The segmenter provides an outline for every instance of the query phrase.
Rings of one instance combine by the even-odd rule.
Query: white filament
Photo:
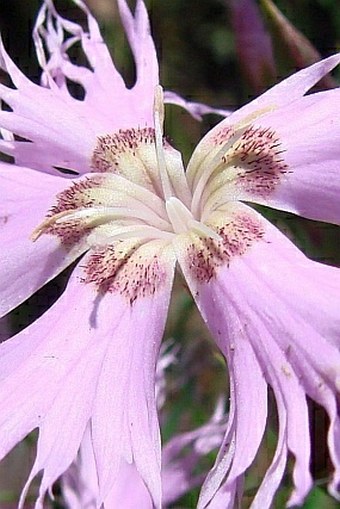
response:
[[[84,220],[84,223],[88,226],[95,226],[117,219],[132,218],[143,221],[156,227],[161,229],[170,230],[170,224],[157,216],[151,211],[136,209],[125,207],[110,207],[100,206],[98,207],[94,207],[72,211],[68,214],[64,215],[61,217],[56,218],[55,223],[59,224],[70,221],[79,219]]]

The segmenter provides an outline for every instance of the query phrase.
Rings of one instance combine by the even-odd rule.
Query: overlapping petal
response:
[[[205,473],[194,473],[202,456],[205,456],[220,445],[226,425],[226,417],[224,409],[224,399],[220,398],[214,413],[207,423],[191,431],[175,435],[162,447],[162,507],[168,507],[186,493],[196,486],[200,485],[204,478]],[[87,427],[77,459],[62,477],[62,489],[63,497],[69,509],[96,509],[96,499],[95,494],[98,489],[96,466],[90,431]],[[152,509],[153,505],[150,495],[137,470],[134,463],[129,464],[122,460],[116,483],[104,502],[104,508],[109,509],[121,505],[124,500],[124,509],[133,509],[137,507],[143,509]],[[169,353],[161,357],[158,366],[169,361]]]

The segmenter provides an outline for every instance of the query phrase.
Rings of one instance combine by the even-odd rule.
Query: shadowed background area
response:
[[[340,16],[337,0],[282,0],[254,2],[250,0],[173,0],[169,1],[153,0],[146,2],[150,13],[153,34],[160,59],[161,81],[164,88],[175,91],[184,97],[218,107],[234,109],[298,68],[340,50]],[[178,432],[191,429],[204,423],[212,413],[218,397],[227,390],[224,361],[210,341],[209,336],[182,281],[179,277],[176,281],[166,334],[178,345],[177,362],[167,369],[167,398],[162,419],[164,440]],[[13,59],[33,81],[39,81],[40,74],[31,37],[36,14],[40,4],[39,0],[0,0],[0,27],[5,46]],[[340,266],[340,233],[337,227],[302,219],[285,213],[261,208],[261,212],[292,239],[313,259]],[[331,472],[326,450],[327,417],[323,411],[311,402],[311,428],[314,441],[312,471],[318,483],[303,507],[307,509],[334,509],[340,506],[327,495],[325,487]],[[88,4],[99,21],[104,38],[128,83],[134,82],[134,69],[126,40],[121,29],[114,0],[88,0]],[[30,436],[0,466],[0,509],[11,509],[27,476],[34,457],[34,436]],[[218,121],[219,117],[210,114],[201,124],[175,106],[166,106],[166,134],[187,161],[198,139]],[[0,339],[16,332],[39,317],[58,297],[64,288],[69,270],[33,296],[17,310],[12,313],[7,323],[0,322]],[[242,507],[248,507],[275,450],[277,421],[275,405],[272,403],[268,429],[256,462],[249,473]],[[81,24],[85,21],[81,12],[68,0],[55,2],[60,14]],[[291,490],[289,469],[273,506],[278,509],[283,508]],[[188,509],[196,507],[198,490],[194,490],[170,507]],[[77,44],[72,50],[72,58],[77,62],[86,63]],[[336,86],[337,74],[322,81],[319,88]],[[72,92],[77,98],[82,98],[82,88],[72,84]],[[50,505],[57,509],[64,509],[56,488],[56,502]],[[205,459],[210,466],[215,456],[211,455]],[[1,74],[0,79],[6,83],[5,76]]]

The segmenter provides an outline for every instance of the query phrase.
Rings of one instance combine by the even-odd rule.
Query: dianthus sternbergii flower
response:
[[[0,458],[35,428],[39,429],[36,459],[20,502],[33,478],[42,470],[40,492],[35,508],[42,507],[45,493],[73,462],[84,439],[93,458],[97,476],[96,503],[109,509],[110,493],[118,489],[128,467],[139,480],[150,508],[161,508],[161,455],[154,386],[155,367],[166,318],[176,262],[179,266],[201,312],[230,368],[231,398],[229,422],[219,456],[202,489],[199,507],[233,508],[246,470],[252,463],[261,442],[267,418],[267,386],[271,385],[278,406],[279,434],[276,453],[251,508],[268,509],[284,472],[289,451],[295,458],[290,506],[301,503],[311,487],[310,448],[306,394],[326,409],[330,420],[328,445],[335,471],[329,490],[336,496],[340,480],[339,419],[340,358],[339,347],[340,274],[337,269],[309,261],[288,239],[244,202],[260,203],[315,219],[338,223],[340,218],[339,137],[338,89],[305,96],[305,92],[340,62],[340,56],[333,56],[289,78],[225,119],[205,136],[194,151],[185,172],[180,155],[163,139],[163,102],[154,50],[144,4],[138,0],[134,17],[123,0],[117,1],[136,63],[138,81],[128,90],[112,64],[95,22],[82,2],[76,1],[87,13],[90,33],[57,15],[51,2],[45,1],[34,32],[43,73],[43,88],[30,82],[16,67],[2,48],[2,63],[16,88],[0,87],[0,95],[12,111],[0,112],[1,149],[14,157],[16,165],[1,164],[0,177],[1,277],[0,281],[1,315],[5,314],[82,255],[61,298],[35,323],[0,346]],[[77,67],[68,59],[67,48],[80,39],[92,69]],[[84,101],[76,101],[68,92],[66,78],[81,83],[86,93]],[[72,181],[58,173],[57,167],[79,173]],[[64,42],[64,29],[72,35]]]

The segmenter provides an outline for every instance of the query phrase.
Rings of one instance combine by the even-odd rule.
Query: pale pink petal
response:
[[[279,108],[286,107],[290,104],[299,99],[310,89],[327,74],[333,70],[340,63],[340,54],[338,53],[297,72],[275,85],[263,94],[238,110],[225,120],[218,125],[228,125],[239,121],[246,116],[268,107]]]
[[[115,90],[126,93],[126,88],[122,77],[115,67],[107,47],[104,43],[97,23],[84,2],[78,0],[74,2],[87,16],[89,33],[85,32],[79,24],[62,17],[55,8],[52,0],[44,0],[36,21],[33,31],[33,38],[39,63],[43,71],[42,76],[42,84],[50,88],[58,87],[66,94],[70,95],[67,86],[66,79],[69,75],[64,73],[64,66],[69,67],[70,73],[74,72],[76,76],[70,76],[71,80],[75,77],[84,78],[86,84],[87,79],[92,83],[96,77],[99,85],[101,80],[104,88],[108,88],[107,80],[112,84]],[[69,49],[80,41],[91,66],[92,70],[86,67],[73,64],[68,55]],[[73,79],[83,84],[81,79]]]
[[[97,117],[93,111],[93,118],[88,114],[80,113],[76,107],[77,101],[64,95],[58,90],[51,90],[39,86],[28,80],[15,65],[1,44],[0,52],[3,63],[3,67],[8,73],[17,89],[10,88],[0,85],[0,96],[13,110],[0,112],[0,123],[1,127],[31,141],[33,145],[37,144],[37,151],[43,150],[47,153],[51,151],[49,160],[46,155],[42,162],[34,160],[34,152],[25,153],[26,141],[14,143],[6,140],[1,142],[1,149],[6,153],[15,157],[16,163],[56,174],[55,166],[70,168],[80,172],[88,170],[89,164],[89,159],[95,143],[96,132],[94,128]],[[21,143],[23,143],[24,151],[22,155],[20,151]],[[26,155],[32,155],[31,159],[27,159]]]
[[[135,86],[136,92],[136,97],[138,93],[138,100],[141,101],[147,111],[152,111],[155,86],[159,84],[158,67],[158,63],[154,43],[150,31],[150,25],[147,10],[142,0],[137,0],[134,17],[127,4],[126,0],[118,0],[118,5],[123,24],[135,61],[137,78]]]
[[[243,487],[243,475],[237,479],[231,484],[224,484],[216,493],[213,499],[206,505],[206,509],[233,509],[240,506],[240,503],[237,501],[238,493],[243,490],[239,486]]]
[[[283,160],[288,166],[288,170],[268,196],[255,195],[245,193],[241,198],[298,214],[313,219],[340,224],[340,171],[339,167],[340,151],[340,112],[334,105],[340,101],[340,88],[303,97],[281,110],[275,111],[258,120],[255,125],[273,130],[280,140]]]
[[[131,90],[127,89],[123,79],[114,66],[107,48],[104,44],[97,23],[83,2],[77,2],[79,6],[88,16],[89,36],[83,31],[79,25],[70,22],[59,15],[51,4],[46,2],[39,14],[33,35],[46,82],[57,81],[60,88],[64,88],[67,94],[66,78],[81,84],[85,91],[84,102],[93,109],[99,110],[113,122],[116,116],[116,112],[122,108],[122,103],[126,102],[130,106],[126,110],[124,118],[119,115],[120,128],[135,126],[136,118],[140,116],[139,112],[143,102],[146,116],[145,123],[150,124],[153,105],[154,88],[158,83],[158,65],[154,43],[151,36],[149,19],[143,2],[138,0],[134,16],[131,12],[125,0],[121,0],[118,4],[123,25],[126,33],[135,59],[137,78],[136,82]],[[178,105],[189,111],[196,120],[201,120],[203,115],[210,113],[215,113],[225,116],[231,111],[212,108],[203,104],[187,101],[173,92],[165,91],[164,98],[166,102]],[[92,70],[72,63],[67,54],[68,48],[80,39],[85,53],[88,57]],[[56,19],[57,31],[51,22],[46,30],[44,26],[46,18]],[[66,41],[60,36],[65,30],[73,35]],[[47,58],[43,49],[43,41],[47,46],[49,50]],[[142,120],[139,125],[144,125]]]
[[[63,499],[69,509],[97,509],[98,480],[96,463],[94,454],[90,428],[89,425],[85,432],[77,459],[62,477],[62,489]],[[121,459],[119,470],[117,474],[117,478],[113,486],[106,498],[103,504],[103,509],[110,509],[124,505],[124,509],[134,509],[137,507],[143,509],[151,509],[154,507],[150,494],[143,481],[134,464],[129,464],[123,459]]]
[[[112,487],[112,477],[121,467],[118,458],[122,457],[129,463],[133,461],[152,497],[155,507],[160,507],[160,439],[156,412],[155,391],[155,368],[167,312],[172,276],[168,274],[163,286],[149,297],[139,298],[124,310],[120,304],[106,315],[110,323],[120,322],[114,331],[115,342],[109,345],[102,363],[91,420],[93,445],[99,477],[99,500],[105,501]],[[169,270],[173,270],[174,261],[169,254],[171,260]],[[117,387],[114,392],[111,387]],[[106,408],[105,415],[102,408]]]
[[[196,147],[190,160],[188,167],[188,175],[189,181],[193,180],[203,159],[208,156],[212,149],[216,147],[216,137],[224,131],[233,126],[244,125],[251,125],[256,119],[260,124],[260,120],[264,119],[269,112],[277,110],[278,119],[282,113],[282,109],[290,106],[294,108],[293,103],[298,100],[325,75],[337,66],[340,61],[340,54],[336,54],[294,74],[282,81],[254,100],[234,112],[208,132]]]
[[[1,442],[1,458],[18,442],[37,426],[43,427],[47,417],[47,430],[50,425],[48,416],[50,412],[54,413],[53,403],[57,400],[72,378],[73,373],[78,371],[79,363],[84,367],[91,360],[87,354],[93,331],[83,316],[92,303],[93,298],[75,278],[59,301],[38,320],[25,330],[1,345],[1,399],[3,406],[0,426],[3,438]],[[97,355],[106,339],[103,333],[103,339],[97,341],[97,349],[93,352],[94,362],[86,368],[91,370],[98,364]],[[94,384],[87,387],[88,379],[84,379],[82,371],[82,383],[86,385],[86,391],[90,391],[87,399],[91,402],[91,395],[94,389]],[[67,430],[58,424],[57,415],[51,440],[59,430]],[[67,388],[64,395],[67,400],[69,390],[77,390],[77,386]],[[82,397],[83,404],[78,407],[79,415],[87,397],[85,393]],[[44,443],[46,443],[46,434],[42,433]],[[39,453],[46,453],[48,449]],[[82,420],[79,416],[79,425]]]
[[[235,260],[235,268],[231,267],[225,284],[233,288],[232,296],[228,294],[229,300],[236,300],[242,308],[245,321],[248,325],[245,332],[255,348],[257,342],[257,355],[262,366],[272,366],[281,379],[279,388],[285,401],[287,412],[287,446],[296,458],[295,469],[293,474],[295,489],[290,500],[291,505],[302,503],[310,488],[309,458],[310,452],[307,409],[301,390],[301,383],[305,392],[327,410],[331,422],[328,438],[329,449],[335,469],[334,480],[330,487],[335,491],[339,478],[340,459],[338,446],[339,440],[339,418],[336,401],[339,384],[340,362],[339,350],[332,345],[339,345],[338,321],[340,273],[337,269],[310,262],[274,228],[267,225],[266,241],[255,246],[252,253],[239,260]],[[267,360],[261,359],[261,354],[265,349],[267,343]],[[278,390],[272,380],[268,377],[276,395]],[[242,281],[248,282],[238,295],[238,289],[242,288]],[[272,256],[275,248],[276,256]],[[274,310],[280,311],[274,314]]]
[[[52,85],[56,77],[61,81],[61,87],[65,90],[65,77],[83,85],[85,94],[84,101],[76,104],[80,111],[86,111],[86,107],[101,120],[101,132],[109,132],[123,128],[150,125],[152,121],[154,87],[158,84],[158,65],[153,41],[150,32],[149,22],[144,4],[139,1],[134,16],[124,0],[119,3],[124,29],[127,35],[135,59],[137,75],[137,82],[131,89],[127,88],[123,79],[115,67],[107,47],[104,43],[97,23],[84,2],[75,2],[85,13],[87,17],[89,33],[85,32],[79,25],[63,18],[55,9],[51,2],[45,1],[38,17],[33,36],[36,42],[37,50],[47,83]],[[73,64],[67,53],[70,47],[77,41],[81,42],[83,50],[89,61],[91,69]],[[48,47],[48,56],[43,52],[43,41]],[[49,21],[53,20],[57,27],[57,31]],[[65,35],[69,38],[64,41],[60,34]]]
[[[81,446],[81,450],[76,463],[74,463],[62,477],[62,489],[63,499],[69,509],[97,509],[96,495],[98,488],[96,466],[91,437],[90,429],[88,428],[85,433]],[[110,509],[121,506],[125,509],[153,509],[154,506],[150,494],[136,468],[134,464],[129,464],[122,458],[116,481],[101,507],[104,509]]]
[[[202,314],[225,356],[227,358],[232,387],[231,396],[233,398],[235,411],[229,417],[232,421],[232,434],[222,446],[214,468],[209,474],[203,486],[198,507],[203,509],[218,490],[227,474],[227,481],[223,487],[223,491],[234,493],[234,487],[238,481],[239,476],[250,466],[255,457],[264,433],[267,415],[267,393],[264,378],[251,347],[244,342],[238,341],[237,335],[240,325],[236,316],[231,324],[223,311],[224,318],[221,317],[221,309],[212,295],[207,294],[197,300]],[[225,302],[223,298],[219,303],[225,310]],[[229,345],[225,342],[227,337],[231,340]],[[251,373],[251,385],[249,381],[249,373]]]
[[[213,468],[209,471],[202,488],[198,504],[198,507],[204,507],[211,499],[215,498],[223,481],[225,478],[226,472],[228,472],[233,461],[236,443],[235,438],[235,420],[236,404],[233,374],[233,372],[229,372],[230,395],[230,399],[227,423],[225,433],[218,452]],[[228,488],[229,492],[235,494],[236,486],[235,482],[230,486]],[[226,499],[224,499],[224,503],[226,503]]]
[[[61,481],[61,485],[63,500],[69,509],[96,509],[96,494],[98,491],[98,479],[96,470],[96,466],[91,436],[91,430],[89,424],[85,431],[76,460],[62,476]]]
[[[265,371],[266,378],[273,390],[277,402],[279,418],[279,435],[276,453],[253,503],[254,509],[269,509],[284,472],[288,448],[294,456],[296,460],[293,472],[293,478],[294,484],[297,488],[293,495],[296,504],[302,504],[312,486],[312,478],[309,470],[310,458],[310,441],[308,411],[305,392],[297,376],[287,363],[284,355],[280,349],[273,341],[272,335],[266,329],[260,319],[256,323],[254,316],[246,322],[249,324],[245,332],[249,341],[253,346],[261,365]],[[234,312],[240,313],[240,309],[235,308]]]
[[[124,507],[124,509],[136,509],[137,507],[141,509],[153,509],[155,506],[148,490],[136,468],[135,464],[129,464],[122,460],[120,467],[118,478],[113,488],[104,502],[104,509],[109,509],[117,507]]]
[[[29,141],[16,141],[0,140],[0,147],[3,152],[14,157],[17,164],[30,167],[38,170],[58,175],[56,167],[67,168],[79,173],[90,171],[90,161],[96,138],[96,132],[94,128],[95,116],[91,122],[89,115],[83,116],[76,111],[71,101],[76,102],[72,99],[65,100],[57,94],[48,89],[32,84],[25,90],[7,89],[0,85],[0,95],[12,108],[14,112],[0,112],[0,126],[24,138]]]
[[[96,504],[103,502],[113,486],[123,459],[134,460],[136,467],[152,498],[155,507],[160,507],[160,443],[154,389],[155,366],[166,317],[172,280],[173,261],[164,269],[169,273],[152,295],[137,298],[132,304],[129,299],[117,292],[100,295],[92,284],[84,284],[84,268],[77,269],[72,276],[68,286],[59,301],[31,326],[0,346],[1,407],[0,430],[2,437],[0,454],[1,458],[33,429],[39,427],[37,457],[21,499],[22,504],[28,486],[35,475],[43,469],[40,491],[35,509],[42,508],[45,494],[60,475],[64,473],[76,457],[86,426],[90,423],[99,486],[96,496]]]
[[[287,446],[287,410],[279,392],[275,390],[275,395],[278,411],[279,426],[277,446],[273,459],[252,502],[252,509],[264,509],[271,506],[274,497],[283,477],[287,462],[288,451]]]
[[[68,181],[62,178],[41,174],[29,169],[0,163],[0,190],[2,198],[0,205],[0,231],[2,248],[0,252],[0,315],[4,315],[22,302],[47,282],[63,270],[82,253],[84,246],[78,247],[74,250],[67,250],[60,243],[57,237],[46,235],[34,242],[31,237],[34,230],[44,219],[54,200],[56,194],[67,187]]]
[[[240,476],[252,463],[259,447],[264,432],[267,415],[267,393],[265,379],[258,363],[252,347],[245,341],[239,341],[239,331],[241,327],[240,319],[236,314],[231,321],[225,312],[226,306],[224,295],[215,295],[216,290],[215,286],[201,285],[194,281],[191,272],[191,264],[186,258],[186,247],[180,239],[177,244],[177,254],[184,275],[202,314],[218,345],[226,358],[230,372],[231,400],[229,423],[224,441],[214,467],[203,486],[198,507],[201,509],[205,507],[217,492],[228,473],[227,482],[223,490],[234,493]],[[249,373],[251,373],[251,383],[249,383]]]
[[[141,74],[135,87],[127,89],[124,82],[114,67],[107,48],[102,41],[98,26],[83,2],[76,2],[88,14],[89,34],[83,31],[80,25],[68,21],[59,16],[51,2],[46,0],[39,14],[34,36],[40,61],[44,69],[47,87],[39,86],[29,81],[14,64],[1,45],[1,65],[11,78],[16,89],[0,86],[0,96],[13,111],[0,112],[0,123],[1,127],[30,141],[20,141],[1,140],[0,147],[5,153],[14,156],[17,164],[26,165],[39,170],[56,174],[55,167],[61,167],[83,173],[90,170],[91,158],[96,142],[96,136],[123,128],[142,127],[152,124],[154,87],[158,82],[157,62],[144,5],[140,1],[134,18],[125,3],[121,1],[121,8],[124,12],[124,22],[135,47],[138,43],[142,44],[144,51],[142,58],[138,52],[137,71]],[[61,69],[56,73],[59,81],[61,72],[67,77],[81,83],[85,89],[85,97],[83,101],[74,99],[63,87],[53,86],[54,82],[51,77],[53,63],[57,62]],[[93,70],[71,64],[67,55],[68,46],[61,36],[65,30],[72,35],[69,46],[80,40]],[[49,46],[53,62],[49,62],[43,52],[43,40]],[[149,79],[148,89],[146,94],[145,87]],[[46,19],[47,26],[43,27]]]
[[[310,261],[275,228],[253,211],[244,206],[238,206],[260,221],[265,233],[263,239],[258,240],[243,254],[232,257],[228,265],[222,265],[208,282],[200,281],[192,270],[184,246],[179,247],[180,263],[195,299],[218,345],[229,360],[229,367],[232,378],[237,376],[233,385],[235,392],[235,413],[237,417],[237,389],[242,396],[243,406],[247,408],[248,414],[243,427],[240,421],[234,428],[234,434],[256,449],[252,453],[254,458],[259,443],[246,428],[246,423],[261,427],[256,415],[250,416],[255,401],[254,412],[265,411],[265,402],[260,400],[255,388],[257,383],[253,373],[259,370],[271,386],[277,399],[280,424],[278,448],[272,464],[252,508],[269,508],[283,473],[288,450],[293,453],[295,460],[293,479],[295,487],[289,502],[290,506],[302,503],[312,485],[309,468],[310,456],[310,443],[307,407],[305,393],[326,409],[330,419],[328,444],[335,471],[330,490],[335,495],[339,483],[340,461],[339,447],[340,431],[337,404],[340,375],[339,330],[340,288],[340,270]],[[226,479],[215,500],[222,502],[222,493],[233,493],[232,485],[251,463],[244,460],[244,455],[235,447],[229,460],[219,473],[221,454],[217,460],[216,472],[210,474],[203,488],[199,507],[205,507],[213,497],[224,474]],[[228,496],[223,507],[229,507]],[[219,507],[216,501],[210,507]],[[233,436],[229,431],[229,443]],[[252,364],[247,365],[252,358]]]
[[[163,507],[167,507],[184,494],[200,484],[204,478],[205,473],[195,474],[194,472],[201,457],[206,455],[220,445],[226,425],[226,418],[224,408],[224,401],[221,397],[212,418],[204,425],[192,431],[176,435],[167,442],[162,451],[162,482],[163,488],[162,499]],[[96,509],[96,495],[98,488],[96,466],[91,437],[91,432],[89,427],[85,433],[77,460],[62,477],[62,490],[63,496],[69,509]],[[124,508],[153,508],[149,492],[138,473],[134,464],[129,464],[122,459],[117,476],[117,480],[104,502],[104,509],[110,509],[120,506],[124,499]]]

